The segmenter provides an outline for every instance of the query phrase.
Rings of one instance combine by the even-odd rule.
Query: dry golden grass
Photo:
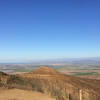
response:
[[[31,91],[16,89],[9,89],[11,90],[4,89],[6,90],[2,90],[2,93],[0,90],[0,100],[56,100],[54,99],[49,96],[45,94],[40,93],[40,92]]]

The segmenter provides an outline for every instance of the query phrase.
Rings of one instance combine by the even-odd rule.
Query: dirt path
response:
[[[0,90],[0,100],[56,100],[54,99],[49,96],[38,92],[29,91],[17,89],[13,89],[9,90],[4,90],[1,92]]]

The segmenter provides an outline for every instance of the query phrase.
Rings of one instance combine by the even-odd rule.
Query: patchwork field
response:
[[[96,70],[98,69],[84,69],[86,70],[82,69],[64,69],[66,70],[62,70],[59,72],[69,75],[73,75],[74,76],[86,78],[93,79],[100,79],[100,69]]]
[[[47,65],[48,67],[53,68],[60,72],[68,75],[72,75],[75,76],[88,78],[93,79],[100,79],[100,64],[83,64],[85,63],[81,64],[73,64],[69,63],[71,64],[53,64]],[[11,74],[20,74],[24,73],[31,72],[35,69],[39,68],[40,65],[28,64],[0,64],[0,71],[5,72]]]

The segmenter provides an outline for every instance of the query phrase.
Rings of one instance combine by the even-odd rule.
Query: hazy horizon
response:
[[[41,62],[47,63],[46,62],[50,63],[48,62],[54,62],[54,64],[57,60],[58,63],[62,62],[66,62],[67,63],[71,61],[73,62],[74,61],[83,61],[81,60],[85,61],[83,60],[88,61],[88,60],[91,61],[99,61],[100,63],[100,57],[81,57],[77,58],[56,58],[42,59],[18,59],[20,60],[16,59],[0,59],[0,64],[6,63],[4,64],[8,63],[9,65],[10,63],[15,64],[13,63],[18,64],[22,64],[20,63],[24,64],[24,63],[29,64],[40,63],[38,62],[42,63]]]

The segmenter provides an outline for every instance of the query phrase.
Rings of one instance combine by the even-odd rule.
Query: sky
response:
[[[26,61],[30,60],[43,59],[66,58],[70,58],[89,57],[100,57],[100,0],[0,0],[0,62],[7,61],[17,61],[21,60]]]

